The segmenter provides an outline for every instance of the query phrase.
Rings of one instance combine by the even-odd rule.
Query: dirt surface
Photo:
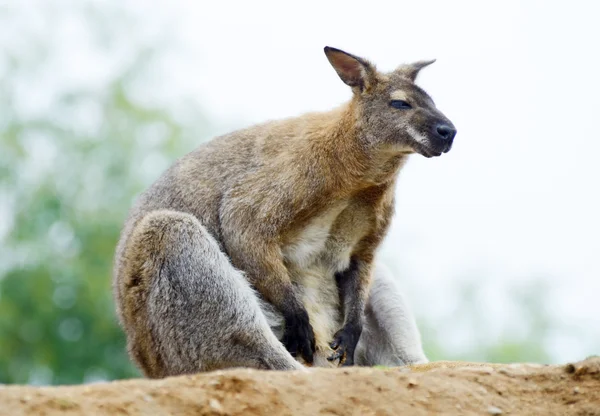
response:
[[[54,387],[0,386],[0,415],[187,415],[425,415],[432,414],[457,415],[600,415],[600,358],[592,358],[581,362],[560,366],[545,366],[521,364],[506,365],[442,362],[405,368],[383,369],[358,368],[329,370],[316,369],[305,372],[271,372],[248,370],[233,370],[156,380],[132,380],[89,385]]]

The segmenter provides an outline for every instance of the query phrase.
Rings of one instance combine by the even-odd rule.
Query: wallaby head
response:
[[[426,92],[415,84],[415,80],[420,70],[435,61],[423,61],[401,66],[389,73],[381,73],[371,63],[364,59],[331,47],[325,47],[325,54],[341,79],[353,89],[353,100],[357,113],[357,126],[361,133],[360,135],[368,144],[387,152],[408,153],[416,152],[426,157],[438,156],[450,150],[456,133],[454,125],[436,107],[433,101]]]

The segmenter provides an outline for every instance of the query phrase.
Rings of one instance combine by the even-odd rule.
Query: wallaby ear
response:
[[[416,79],[421,69],[432,64],[437,60],[435,59],[431,60],[426,60],[418,61],[409,65],[406,66],[405,73],[408,78],[412,81],[414,82]]]
[[[357,87],[361,92],[369,89],[375,84],[376,78],[376,70],[374,66],[366,60],[338,49],[326,46],[324,51],[329,61],[343,82],[352,87]]]

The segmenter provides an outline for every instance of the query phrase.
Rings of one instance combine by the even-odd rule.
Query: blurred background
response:
[[[328,44],[371,59],[382,71],[418,59],[438,58],[437,63],[422,72],[419,81],[459,130],[453,151],[438,159],[414,156],[400,175],[397,213],[380,258],[395,270],[420,323],[429,359],[447,359],[557,363],[600,353],[600,163],[600,107],[599,4],[591,1],[503,1],[278,2],[104,1],[0,1],[0,383],[62,384],[100,381],[140,375],[126,357],[124,337],[116,322],[110,288],[112,259],[120,228],[136,195],[158,177],[173,160],[216,135],[257,122],[335,107],[350,97],[350,90],[341,82],[321,52]]]

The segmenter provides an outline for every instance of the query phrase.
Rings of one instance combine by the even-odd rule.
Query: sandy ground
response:
[[[581,362],[560,366],[545,366],[521,364],[506,365],[442,362],[408,368],[380,369],[355,368],[347,369],[317,369],[306,372],[271,372],[248,370],[231,370],[158,380],[131,380],[90,385],[52,387],[0,386],[0,415],[207,415],[430,415],[600,415],[600,358],[592,358]]]

